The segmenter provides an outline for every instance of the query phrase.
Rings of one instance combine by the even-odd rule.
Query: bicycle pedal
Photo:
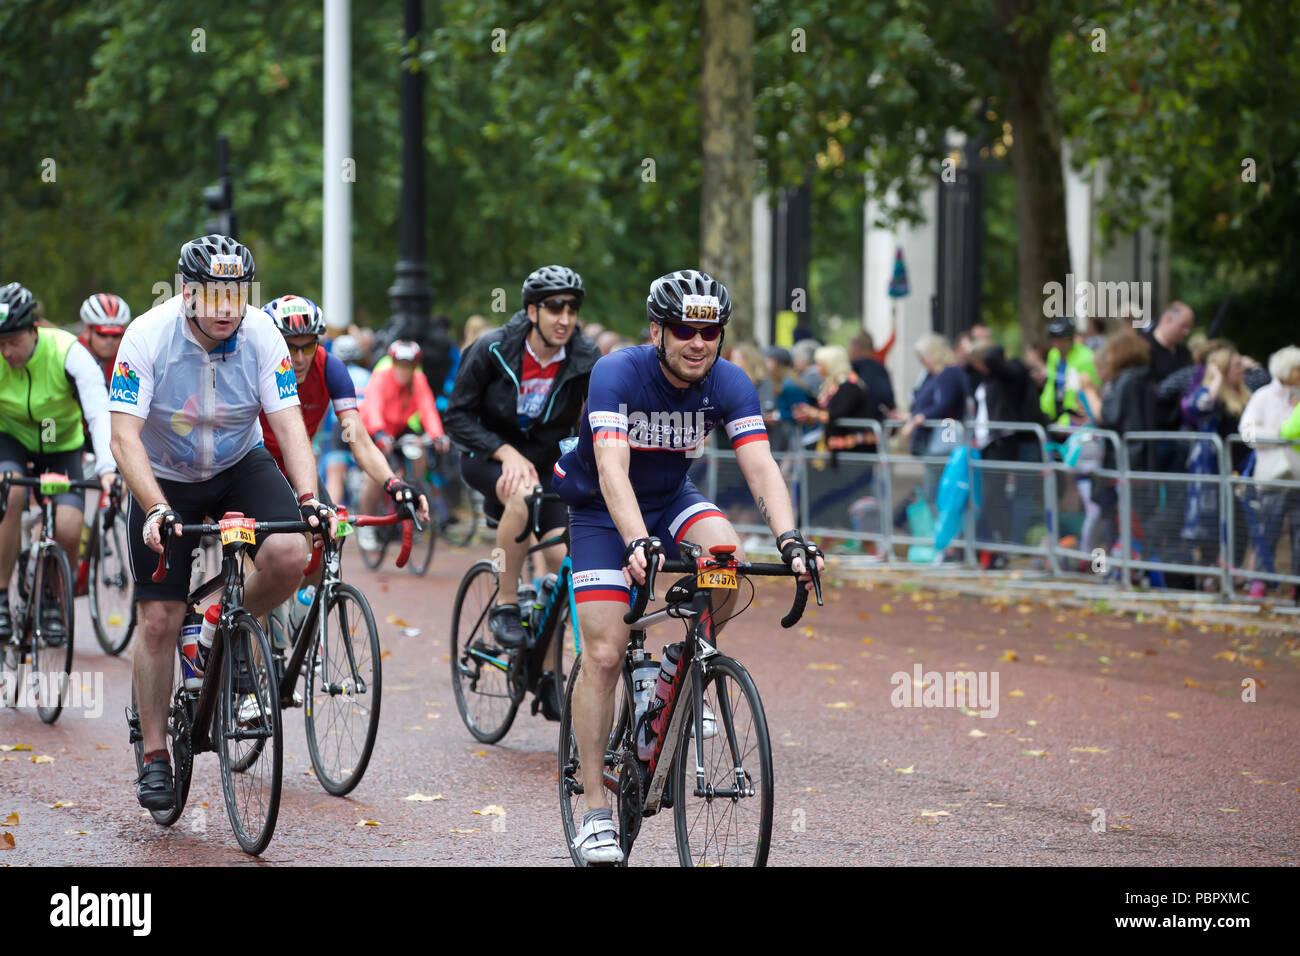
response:
[[[131,710],[128,706],[125,710],[129,731],[129,738],[128,743],[132,744],[143,741],[142,733],[139,722],[138,713]]]

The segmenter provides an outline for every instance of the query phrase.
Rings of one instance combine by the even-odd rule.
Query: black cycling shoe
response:
[[[41,634],[43,643],[48,646],[61,646],[66,642],[67,636],[64,624],[63,615],[60,609],[56,607],[47,607],[42,610],[42,621]]]
[[[137,798],[140,805],[146,809],[154,811],[165,811],[173,809],[175,805],[175,791],[172,770],[169,760],[165,757],[156,757],[145,765],[145,769],[137,779]]]
[[[549,721],[559,721],[561,717],[561,707],[559,687],[559,682],[553,672],[543,671],[534,696],[539,702],[542,715]]]
[[[510,649],[517,648],[524,643],[525,635],[518,604],[495,605],[490,612],[489,621],[489,630],[501,646]]]
[[[0,642],[10,641],[13,636],[13,627],[11,610],[8,604],[4,604],[0,606]]]

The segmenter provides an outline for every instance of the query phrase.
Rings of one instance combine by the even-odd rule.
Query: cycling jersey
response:
[[[101,368],[104,378],[106,389],[109,387],[114,366],[115,359],[111,358],[101,360],[94,356],[92,351],[92,357]],[[87,332],[83,332],[76,340],[90,352],[90,345]]]
[[[359,407],[352,378],[343,362],[322,348],[317,348],[305,378],[297,387],[308,437],[314,436],[332,403],[335,414]],[[263,411],[260,418],[265,445],[282,471],[284,466],[280,449]]]
[[[260,309],[247,308],[236,335],[209,353],[197,341],[183,313],[179,294],[145,313],[128,325],[119,350],[109,395],[109,409],[145,419],[141,437],[156,476],[177,481],[203,481],[233,466],[263,441],[259,413],[273,413],[299,404],[296,381],[286,343],[268,315]]]
[[[84,445],[83,415],[89,426],[100,475],[116,470],[109,446],[111,427],[107,411],[108,399],[99,367],[94,358],[70,333],[56,328],[38,327],[36,346],[28,362],[20,368],[12,368],[7,361],[0,361],[0,431],[12,437],[32,454],[45,455],[77,449]]]
[[[431,437],[441,437],[444,433],[440,416],[436,410],[434,397],[424,373],[416,368],[410,387],[402,388],[396,382],[393,365],[376,368],[368,381],[365,399],[360,406],[360,413],[365,428],[371,436],[382,430],[394,438],[406,428],[410,419],[418,415],[425,433]]]
[[[756,389],[742,369],[720,357],[701,384],[679,389],[667,381],[653,345],[625,348],[602,357],[594,367],[577,445],[554,465],[555,489],[571,507],[596,506],[601,508],[593,439],[623,439],[630,445],[629,480],[643,511],[674,497],[684,485],[691,462],[702,453],[705,441],[716,426],[723,423],[733,448],[767,438]]]

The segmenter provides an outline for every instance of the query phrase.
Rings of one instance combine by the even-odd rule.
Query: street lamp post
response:
[[[402,145],[402,181],[399,215],[399,257],[395,267],[395,282],[389,290],[393,338],[423,339],[428,322],[434,292],[427,284],[425,224],[423,117],[423,79],[419,58],[422,11],[422,0],[404,0],[405,39],[402,60],[401,113]]]

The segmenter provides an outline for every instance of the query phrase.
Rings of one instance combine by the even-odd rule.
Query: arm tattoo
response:
[[[771,525],[771,520],[764,498],[760,496],[757,500],[757,506],[761,515],[767,524]]]

